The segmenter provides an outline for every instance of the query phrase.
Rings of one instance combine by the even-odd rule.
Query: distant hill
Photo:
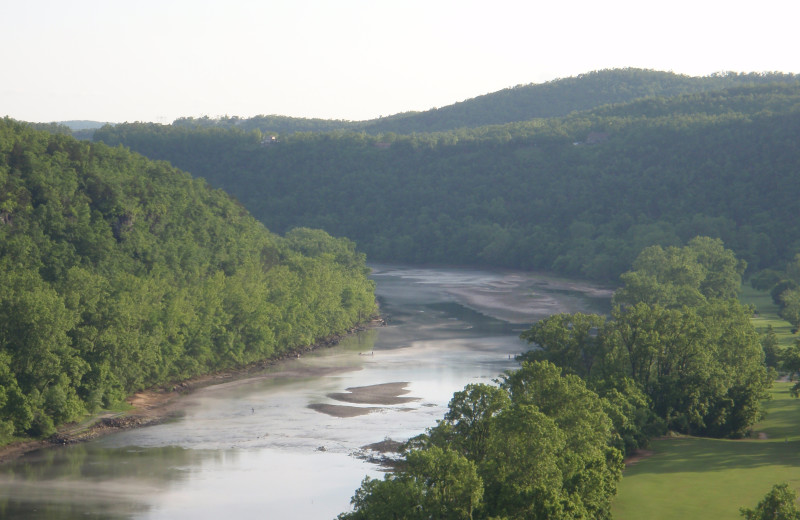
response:
[[[624,103],[643,98],[666,97],[724,89],[729,87],[777,83],[797,84],[800,80],[798,75],[778,73],[722,73],[704,77],[695,77],[651,70],[629,68],[594,71],[574,77],[555,80],[540,84],[521,85],[424,112],[408,112],[377,119],[362,121],[307,119],[273,115],[248,118],[231,117],[219,118],[184,118],[176,120],[172,125],[193,128],[237,128],[248,131],[257,129],[265,133],[288,134],[296,132],[363,131],[372,134],[392,132],[402,134],[435,132],[565,116],[573,112],[592,109],[603,105]]]
[[[73,130],[87,130],[96,129],[101,127],[109,123],[103,122],[94,121],[86,120],[72,120],[68,121],[61,121],[56,123],[67,127]]]
[[[52,134],[64,134],[71,135],[76,138],[82,140],[92,140],[95,130],[102,127],[108,123],[84,120],[77,121],[67,121],[44,123],[27,123],[32,127],[38,130],[46,131]]]
[[[201,128],[237,129],[245,131],[259,130],[268,134],[289,134],[299,132],[325,132],[341,130],[347,130],[358,131],[363,127],[363,123],[340,120],[333,120],[302,118],[274,115],[261,115],[250,118],[230,117],[213,118],[206,116],[199,118],[188,117],[176,119],[171,126],[190,129]]]
[[[368,122],[367,129],[372,132],[392,132],[399,133],[445,131],[465,127],[474,127],[565,116],[572,112],[592,109],[607,104],[625,103],[642,98],[665,97],[724,89],[736,86],[783,82],[797,84],[800,80],[798,76],[780,73],[718,74],[706,77],[695,77],[651,70],[629,68],[596,71],[569,78],[555,80],[541,84],[522,85],[470,99],[441,108],[418,113],[402,114]]]
[[[800,250],[800,229],[796,217],[800,212],[800,149],[795,141],[800,132],[800,84],[782,81],[674,96],[640,99],[559,117],[433,133],[371,135],[359,132],[300,133],[281,137],[277,143],[262,142],[260,134],[239,129],[170,127],[161,125],[119,125],[98,130],[97,138],[112,145],[123,144],[154,158],[168,160],[231,192],[269,227],[281,232],[297,226],[319,227],[354,240],[376,261],[481,265],[550,270],[597,279],[615,279],[644,247],[654,244],[679,245],[699,234],[720,238],[755,270],[782,264]],[[616,90],[633,91],[621,83]]]

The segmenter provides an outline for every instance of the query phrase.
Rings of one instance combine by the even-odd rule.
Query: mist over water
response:
[[[253,377],[201,389],[182,399],[180,417],[167,423],[118,433],[84,444],[32,453],[0,468],[0,518],[51,519],[265,519],[329,520],[348,508],[350,498],[364,476],[381,477],[382,469],[355,456],[363,446],[389,438],[401,441],[424,431],[443,416],[452,394],[472,382],[490,382],[517,364],[512,357],[527,348],[517,335],[532,322],[555,312],[605,312],[611,292],[577,282],[524,273],[453,269],[426,269],[397,266],[372,266],[379,300],[388,324],[343,340],[338,346],[293,359]],[[368,397],[377,390],[403,388],[406,392],[386,400]],[[360,393],[350,400],[348,388]]]

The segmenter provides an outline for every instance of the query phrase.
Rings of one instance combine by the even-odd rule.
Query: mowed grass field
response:
[[[756,313],[752,320],[753,325],[760,334],[766,333],[768,325],[771,325],[778,338],[780,345],[785,347],[793,345],[798,336],[792,334],[790,324],[778,316],[778,306],[773,302],[769,293],[764,291],[758,291],[749,286],[749,284],[744,284],[740,293],[739,299],[743,304],[753,305],[756,309]]]
[[[775,483],[788,482],[796,489],[800,488],[800,401],[791,397],[789,393],[790,383],[776,383],[772,391],[773,399],[766,404],[768,416],[753,429],[767,438],[759,439],[727,440],[687,437],[680,437],[657,440],[652,443],[653,455],[625,469],[612,510],[615,520],[702,519],[740,519],[739,507],[754,507]]]
[[[786,482],[800,491],[800,400],[792,398],[789,393],[792,383],[776,382],[771,392],[772,399],[764,404],[767,415],[763,421],[754,426],[754,438],[735,440],[677,437],[653,441],[651,448],[653,454],[626,469],[612,508],[614,520],[662,520],[738,519],[740,507],[754,508],[775,483]],[[792,345],[797,337],[792,335],[790,325],[777,316],[777,308],[768,294],[747,287],[742,290],[741,301],[756,306],[757,314],[752,321],[761,334],[771,324],[783,346]]]

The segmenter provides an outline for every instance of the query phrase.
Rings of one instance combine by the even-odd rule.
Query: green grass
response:
[[[753,324],[757,331],[762,334],[766,332],[768,325],[772,325],[781,346],[785,347],[793,345],[798,336],[792,334],[790,323],[782,319],[778,314],[779,309],[777,305],[773,302],[769,292],[756,290],[744,283],[740,291],[739,300],[745,304],[753,305],[756,310],[756,314],[752,319]]]
[[[654,441],[652,445],[653,455],[626,469],[612,508],[616,520],[705,519],[739,519],[739,507],[754,507],[775,483],[787,482],[796,489],[800,486],[800,401],[789,397],[790,383],[777,383],[772,391],[773,399],[766,404],[768,415],[753,431],[766,433],[767,439],[724,440],[687,437],[670,438]]]

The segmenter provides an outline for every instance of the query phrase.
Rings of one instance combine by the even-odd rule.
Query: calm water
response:
[[[293,360],[253,378],[209,387],[183,398],[180,417],[165,424],[123,432],[81,445],[35,452],[0,468],[0,518],[49,519],[276,519],[329,520],[348,508],[351,495],[366,475],[380,477],[380,468],[357,457],[363,446],[387,439],[404,440],[423,431],[442,417],[452,394],[471,382],[490,382],[504,371],[516,367],[513,355],[526,349],[518,335],[529,323],[555,312],[607,311],[609,291],[583,284],[526,273],[374,266],[373,276],[387,325],[344,340],[340,345]],[[417,400],[391,405],[344,403],[328,396],[347,388],[407,381],[408,396]],[[346,410],[342,406],[372,409],[369,413],[344,418],[315,410]]]

